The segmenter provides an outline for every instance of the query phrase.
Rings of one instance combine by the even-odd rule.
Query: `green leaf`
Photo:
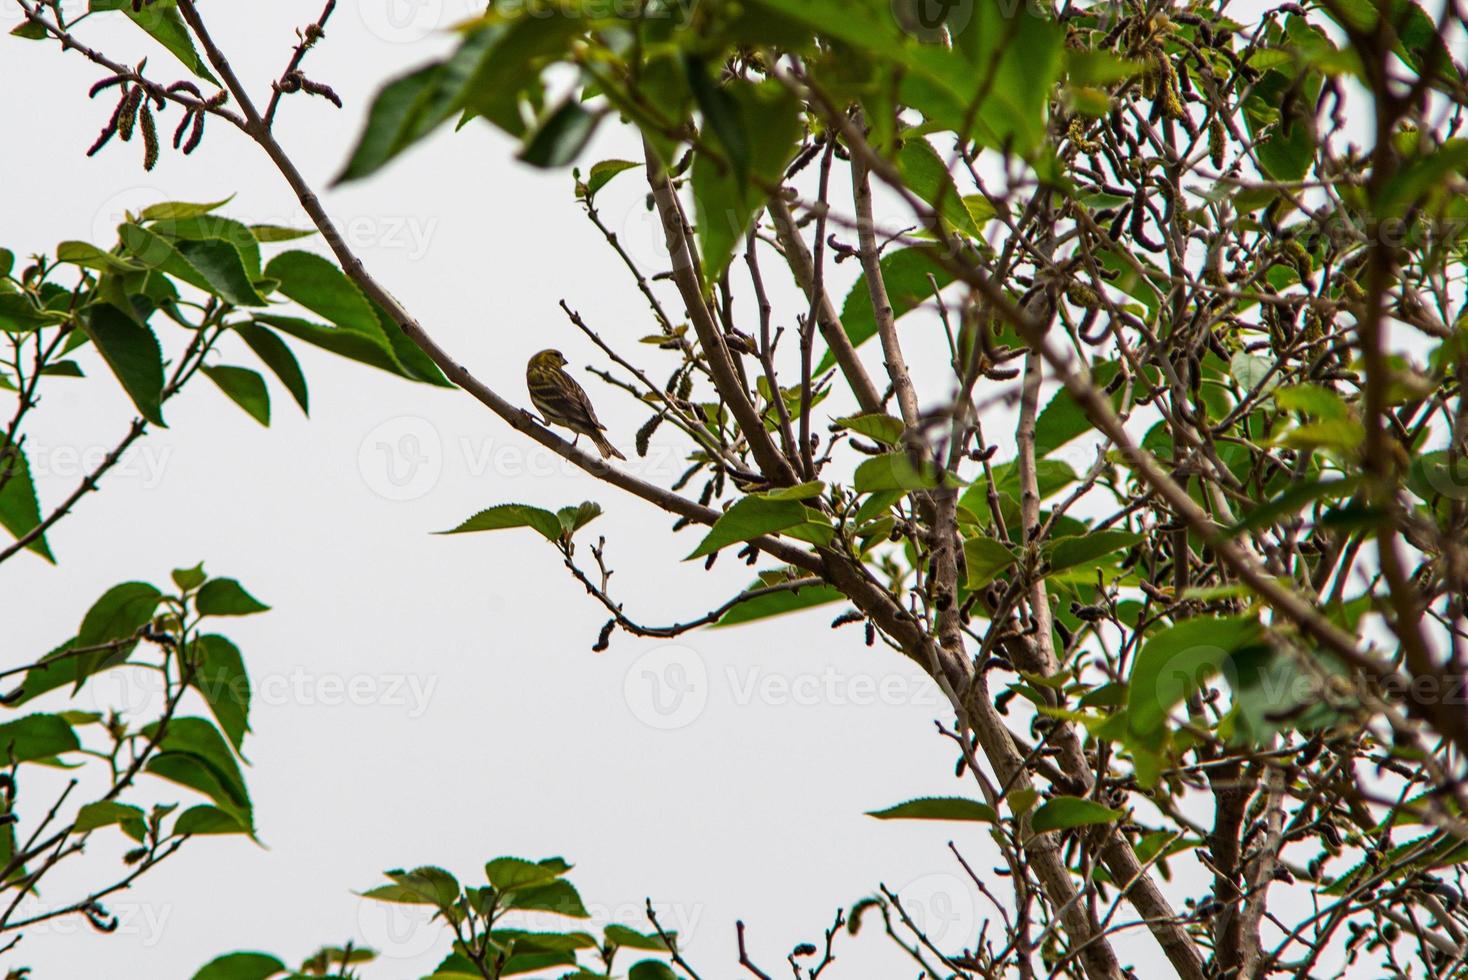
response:
[[[109,304],[99,304],[89,308],[81,319],[83,328],[144,419],[161,427],[166,427],[161,414],[161,398],[164,379],[161,347],[151,329],[139,325],[121,311]]]
[[[1132,547],[1143,539],[1143,534],[1117,530],[1102,530],[1078,535],[1061,537],[1053,540],[1048,550],[1048,556],[1051,574],[1080,565],[1095,563],[1099,559],[1118,551]]]
[[[616,159],[609,159],[598,162],[591,167],[585,182],[585,196],[589,199],[594,197],[596,193],[618,174],[642,165],[631,161]]]
[[[767,500],[806,500],[819,497],[825,491],[825,482],[818,480],[814,480],[790,486],[761,492],[757,495]]]
[[[233,195],[217,201],[201,203],[179,202],[162,202],[145,207],[138,215],[140,221],[167,221],[197,217],[211,213],[233,200]]]
[[[441,370],[428,355],[410,340],[406,332],[383,307],[372,301],[373,310],[378,320],[380,333],[385,337],[388,347],[397,363],[401,366],[401,376],[411,380],[440,387],[453,388],[454,384],[448,380]]]
[[[135,224],[123,224],[118,230],[126,251],[140,263],[174,277],[234,305],[250,307],[264,307],[267,301],[256,290],[244,256],[237,244],[224,238],[172,239]]]
[[[543,885],[517,889],[510,893],[505,901],[506,907],[522,911],[540,911],[575,918],[586,918],[590,917],[574,887],[567,881],[558,879]]]
[[[338,184],[361,179],[376,172],[412,145],[425,137],[463,108],[467,84],[484,56],[501,36],[501,32],[491,29],[471,33],[449,58],[412,71],[391,81],[379,90],[369,110],[366,124],[343,170],[333,181]]]
[[[951,23],[952,47],[934,44],[907,46],[901,51],[909,71],[902,78],[900,96],[903,102],[919,110],[934,126],[977,138],[984,146],[1028,155],[1042,144],[1045,133],[1046,111],[1052,88],[1061,73],[1064,30],[1038,7],[974,4],[967,23]]]
[[[564,166],[574,162],[591,138],[602,116],[588,113],[574,97],[568,97],[543,118],[527,139],[517,157],[522,161],[541,168],[552,168]]]
[[[1107,51],[1098,50],[1068,49],[1064,51],[1066,75],[1072,84],[1083,86],[1102,86],[1134,77],[1146,70],[1147,65],[1143,62],[1119,57]]]
[[[898,22],[883,5],[846,0],[754,0],[752,5],[769,10],[800,23],[827,37],[834,38],[871,53],[888,53],[905,40],[898,28]]]
[[[1468,499],[1468,461],[1460,454],[1453,454],[1446,450],[1437,450],[1414,457],[1406,483],[1409,489],[1424,500],[1429,501],[1439,496],[1454,500]]]
[[[271,260],[264,271],[267,276],[279,281],[279,292],[341,328],[381,339],[382,332],[377,318],[369,302],[357,287],[334,263],[315,253],[294,250],[281,253]]]
[[[452,905],[460,897],[460,887],[453,875],[443,869],[431,866],[422,866],[411,871],[391,870],[384,873],[394,884],[378,886],[363,893],[364,897],[392,903],[430,905],[442,908]]]
[[[1322,12],[1338,23],[1347,24],[1360,31],[1375,32],[1383,29],[1379,26],[1381,17],[1395,29],[1393,51],[1403,63],[1420,73],[1430,57],[1437,62],[1439,75],[1446,80],[1457,79],[1457,73],[1452,56],[1432,17],[1414,0],[1342,0],[1339,4],[1321,7]]]
[[[202,718],[178,717],[169,721],[159,744],[160,752],[146,763],[145,771],[198,791],[208,797],[221,809],[237,819],[247,832],[252,832],[253,826],[251,802],[231,748],[215,726]],[[157,722],[144,728],[143,735],[151,737],[157,732]]]
[[[208,579],[204,571],[202,561],[191,568],[175,569],[171,574],[172,579],[179,589],[186,591],[198,588]]]
[[[270,607],[260,602],[248,593],[234,578],[217,578],[207,581],[194,596],[195,608],[201,616],[235,616],[248,615],[267,611]]]
[[[1030,820],[1031,828],[1036,834],[1075,827],[1115,822],[1123,816],[1122,812],[1103,805],[1093,800],[1067,796],[1049,799],[1035,811]]]
[[[1011,790],[1005,797],[1011,811],[1016,816],[1020,816],[1029,811],[1039,796],[1038,791],[1031,787],[1021,787]]]
[[[193,45],[191,34],[177,9],[174,0],[162,0],[142,5],[135,11],[133,0],[90,0],[90,10],[95,12],[121,10],[136,24],[149,34],[171,53],[193,74],[215,85],[219,84]]]
[[[173,827],[173,833],[183,835],[200,835],[243,834],[250,832],[235,817],[220,809],[207,804],[199,804],[187,810],[178,818]]]
[[[470,36],[463,47],[477,46],[472,71],[463,87],[462,107],[483,117],[513,136],[521,136],[526,128],[519,108],[524,96],[538,96],[541,88],[538,63],[565,55],[570,41],[583,27],[574,7],[557,8],[553,17],[524,16],[505,24],[494,24]]]
[[[125,820],[143,819],[143,812],[139,807],[107,800],[87,804],[80,808],[74,822],[73,831],[77,833],[83,833],[102,827],[121,823]]]
[[[659,935],[645,934],[619,924],[608,924],[604,930],[605,941],[609,944],[624,948],[657,951],[668,951],[668,946]],[[673,934],[675,942],[677,934]]]
[[[845,596],[838,590],[828,585],[810,585],[795,591],[784,591],[767,594],[738,603],[727,611],[711,628],[721,628],[764,619],[842,600]],[[757,582],[750,588],[757,588],[764,583]]]
[[[915,246],[887,252],[881,259],[880,264],[894,318],[900,318],[924,302],[933,299],[933,286],[928,277],[932,276],[940,290],[953,281],[953,275],[937,262],[934,252],[924,247]],[[841,314],[842,327],[854,346],[859,346],[876,335],[876,322],[869,289],[864,273],[857,280],[846,297]],[[830,369],[836,362],[829,350],[821,359],[817,373]]]
[[[1102,685],[1084,694],[1078,702],[1081,707],[1120,707],[1125,704],[1126,690],[1126,685],[1118,682],[1111,682]]]
[[[836,420],[838,424],[882,444],[894,446],[899,445],[906,428],[905,423],[901,420],[882,413],[873,413],[864,415],[841,418]]]
[[[1279,388],[1273,392],[1274,401],[1281,410],[1305,412],[1323,420],[1332,421],[1346,420],[1351,417],[1351,410],[1337,393],[1323,386],[1311,383],[1303,383]]]
[[[404,370],[383,338],[291,317],[271,314],[256,314],[255,321],[338,355],[379,369],[400,377],[406,377]]]
[[[1278,70],[1268,70],[1253,86],[1249,98],[1244,105],[1244,118],[1249,134],[1255,141],[1255,154],[1266,174],[1275,180],[1292,181],[1300,179],[1309,171],[1315,148],[1309,127],[1300,118],[1279,119],[1278,107],[1293,104],[1286,99],[1286,92],[1293,95],[1298,83],[1296,79]],[[1305,98],[1313,100],[1320,82],[1319,76],[1314,76],[1313,85],[1305,84]]]
[[[521,527],[532,527],[548,540],[557,542],[564,530],[558,515],[542,508],[520,504],[502,504],[485,509],[472,516],[453,529],[435,533],[444,534],[453,534]]]
[[[576,961],[573,952],[535,952],[511,955],[499,971],[501,977],[515,976],[543,971],[552,968],[574,966]]]
[[[1038,456],[1046,456],[1093,428],[1084,411],[1066,388],[1060,388],[1039,415],[1035,427],[1035,451]],[[1118,370],[1118,362],[1101,362],[1091,366],[1090,372],[1093,383],[1102,389],[1111,382]],[[1114,404],[1122,393],[1118,392],[1113,397]]]
[[[1016,556],[1007,546],[995,539],[983,536],[977,536],[964,539],[963,546],[965,563],[967,570],[966,588],[971,591],[980,589],[992,582],[997,576],[1016,561]]]
[[[882,820],[904,819],[974,821],[996,823],[998,818],[993,808],[983,803],[966,798],[952,797],[924,797],[908,801],[879,811],[869,811],[865,814]]]
[[[571,869],[571,865],[560,858],[549,858],[536,861],[507,856],[497,858],[487,862],[484,869],[486,879],[493,887],[501,892],[544,885],[556,880]]]
[[[705,285],[716,282],[726,269],[736,246],[743,238],[753,216],[766,198],[762,185],[777,185],[794,154],[803,126],[797,101],[781,84],[772,81],[757,85],[740,80],[724,88],[750,136],[750,145],[747,177],[728,163],[718,161],[707,153],[696,154],[692,168],[691,183],[695,201],[696,226]]]
[[[938,470],[925,460],[921,471],[915,466],[912,458],[905,452],[892,452],[867,459],[858,466],[854,475],[854,486],[858,493],[886,490],[908,491],[935,488],[941,484],[962,485],[966,482],[953,473]]]
[[[367,298],[335,264],[316,254],[296,250],[279,254],[266,267],[265,274],[279,281],[279,290],[294,301],[326,318],[347,334],[354,334],[371,342],[368,348],[338,335],[333,338],[323,336],[320,328],[295,320],[266,316],[256,318],[296,336],[352,358],[371,363],[408,379],[441,386],[450,386],[443,375],[427,356],[412,343],[387,313]]]
[[[704,132],[712,132],[715,142],[722,151],[736,178],[742,181],[748,177],[751,155],[751,141],[750,126],[755,120],[746,118],[737,99],[727,89],[713,82],[707,63],[704,59],[685,52],[683,59],[689,90],[703,118]]]
[[[1333,658],[1313,657],[1311,666],[1301,665],[1288,651],[1257,643],[1234,652],[1226,663],[1225,675],[1232,694],[1234,729],[1232,742],[1262,746],[1270,744],[1278,733],[1286,731],[1313,732],[1327,729],[1346,722],[1362,710],[1349,693],[1352,689],[1343,666]],[[1328,678],[1340,679],[1343,690],[1327,691]]]
[[[1283,441],[1285,445],[1302,449],[1326,448],[1347,456],[1354,454],[1366,439],[1363,425],[1356,419],[1328,419],[1303,424],[1285,434]]]
[[[273,332],[254,322],[240,322],[232,325],[232,329],[237,332],[256,355],[271,371],[288,391],[306,415],[309,411],[307,383],[298,362],[289,347]]]
[[[1228,617],[1199,617],[1171,625],[1148,638],[1134,661],[1129,679],[1126,716],[1129,730],[1144,745],[1158,745],[1168,713],[1220,669],[1231,653],[1258,642],[1263,630],[1255,617],[1244,615]]]
[[[260,424],[268,427],[270,420],[270,404],[268,391],[263,378],[254,370],[226,365],[211,366],[205,365],[200,369],[216,386]]]
[[[51,36],[40,22],[26,19],[10,30],[9,35],[16,37],[31,40],[45,40]],[[8,832],[13,835],[13,829]]]
[[[981,238],[981,233],[956,186],[946,164],[927,140],[921,136],[913,135],[905,139],[899,151],[896,163],[904,183],[911,191],[938,211],[945,223],[955,230],[974,239]]]
[[[706,556],[726,546],[750,540],[759,536],[778,532],[806,523],[814,512],[798,501],[770,499],[759,495],[749,495],[735,502],[715,523],[702,541],[685,561]]]
[[[0,445],[0,524],[18,539],[22,537],[40,524],[41,520],[39,505],[26,457],[21,447],[11,444]],[[54,563],[54,558],[42,533],[26,546],[29,550]]]
[[[513,948],[516,957],[529,953],[544,953],[548,952],[567,953],[585,949],[596,949],[596,940],[588,933],[579,931],[570,933],[542,931],[537,932],[518,929],[495,929],[490,936],[496,945]]]
[[[259,243],[248,226],[234,219],[216,214],[196,214],[157,219],[149,223],[148,230],[171,241],[208,242],[223,241],[233,246],[239,254],[247,279],[252,283],[261,277],[261,268]]]
[[[601,506],[593,501],[587,501],[575,506],[569,506],[561,508],[557,511],[557,517],[564,534],[569,536],[598,517],[603,513]]]
[[[1261,506],[1250,509],[1230,530],[1230,534],[1237,534],[1268,526],[1285,517],[1291,517],[1308,504],[1320,499],[1339,499],[1351,495],[1361,482],[1359,476],[1337,479],[1312,479],[1292,484],[1276,497]]]
[[[245,267],[245,261],[236,245],[223,239],[181,240],[175,242],[174,247],[193,269],[197,270],[203,281],[194,283],[233,305],[262,308],[267,303],[256,290]]]
[[[1270,359],[1240,351],[1233,355],[1230,361],[1230,374],[1243,390],[1249,391],[1259,386],[1270,373],[1274,365]]]
[[[285,965],[278,959],[267,954],[255,952],[237,952],[216,958],[195,973],[191,980],[265,980],[287,971]]]
[[[132,636],[141,627],[151,620],[162,596],[157,588],[148,583],[133,581],[114,586],[93,603],[84,616],[76,640],[76,646],[93,646]]]
[[[659,960],[645,959],[633,965],[627,974],[627,980],[679,980],[678,975],[665,963]]]
[[[445,97],[445,65],[436,63],[413,71],[390,82],[379,90],[370,108],[365,127],[345,167],[332,183],[339,184],[360,179],[375,172],[413,143],[424,137],[453,114],[454,99]]]
[[[81,378],[85,375],[79,364],[72,360],[62,360],[53,362],[44,366],[41,371],[42,375]]]
[[[245,734],[250,730],[248,720],[251,697],[251,689],[240,652],[231,641],[221,635],[207,634],[196,638],[190,645],[189,653],[196,666],[190,683],[200,691],[219,725],[236,751],[240,750]]]
[[[85,242],[68,241],[58,244],[56,251],[58,261],[70,263],[103,272],[130,272],[139,271],[142,267]]]
[[[38,307],[29,294],[21,291],[14,283],[7,279],[0,279],[0,330],[13,333],[24,333],[50,326],[66,319],[66,314],[44,310]]]
[[[32,714],[11,722],[0,724],[0,766],[49,758],[79,749],[80,745],[72,726],[59,716],[52,714]]]
[[[259,243],[273,243],[296,240],[317,234],[315,229],[298,229],[281,226],[265,224],[249,225],[250,232]]]

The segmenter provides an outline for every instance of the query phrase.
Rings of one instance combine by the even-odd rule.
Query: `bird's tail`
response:
[[[600,433],[595,433],[592,438],[602,458],[607,458],[614,457],[625,461],[626,457],[606,440],[604,435]]]

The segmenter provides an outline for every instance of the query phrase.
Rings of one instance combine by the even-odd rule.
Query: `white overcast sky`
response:
[[[636,618],[659,623],[699,614],[746,583],[750,571],[727,555],[711,573],[681,562],[697,532],[670,537],[668,517],[568,469],[459,392],[411,384],[296,344],[312,388],[309,422],[276,386],[272,428],[262,429],[201,378],[166,408],[170,429],[154,432],[50,536],[58,567],[24,555],[0,567],[7,665],[36,657],[70,634],[93,597],[127,578],[165,582],[170,568],[204,560],[212,573],[237,577],[274,610],[229,624],[257,687],[247,773],[263,848],[237,839],[199,840],[108,905],[124,919],[118,934],[101,937],[73,919],[33,930],[4,962],[35,966],[38,976],[184,977],[219,952],[258,947],[295,962],[322,944],[354,939],[383,952],[368,977],[422,976],[448,949],[443,933],[355,897],[387,868],[435,863],[478,885],[484,860],[501,854],[567,856],[588,907],[644,929],[640,905],[651,895],[706,978],[735,976],[734,920],[747,922],[752,950],[771,972],[795,942],[817,940],[837,909],[887,883],[954,948],[987,911],[944,847],[953,838],[981,871],[998,863],[983,831],[962,825],[880,823],[861,814],[917,795],[969,794],[932,722],[945,715],[936,692],[897,654],[863,646],[859,626],[832,633],[833,607],[732,631],[701,632],[672,643],[617,635],[604,655],[589,651],[605,615],[569,578],[552,548],[529,532],[430,537],[489,504],[516,500],[550,507],[599,499],[618,593]],[[369,266],[459,360],[507,397],[523,401],[523,364],[533,350],[558,345],[580,370],[595,353],[555,308],[561,297],[659,377],[668,367],[632,341],[653,329],[642,300],[573,200],[569,172],[537,172],[513,161],[511,144],[482,125],[439,135],[372,180],[338,191],[324,187],[348,153],[378,82],[444,48],[441,29],[471,11],[469,0],[344,0],[306,70],[342,94],[345,110],[301,96],[285,103],[276,130]],[[72,238],[108,245],[124,210],[165,199],[210,200],[237,194],[225,213],[251,222],[306,223],[262,152],[217,120],[191,159],[166,150],[155,173],[142,172],[140,146],[113,141],[96,159],[83,156],[112,107],[85,94],[102,73],[75,54],[7,38],[0,42],[0,188],[0,244],[24,255]],[[115,382],[90,352],[91,379],[50,383],[27,443],[43,502],[56,502],[77,482],[79,462],[113,444],[133,415]],[[314,3],[204,4],[211,26],[254,92],[266,93]],[[621,176],[601,197],[606,217],[637,257],[656,260],[656,231],[636,172]],[[882,978],[916,973],[873,929],[838,947],[840,976]],[[85,24],[85,34],[126,62],[150,54],[150,73],[182,77],[172,61],[117,16]],[[47,901],[119,872],[121,844],[101,841],[47,884]],[[626,397],[582,375],[618,443],[627,448],[640,416]],[[920,372],[942,363],[939,335],[909,330],[909,354]],[[654,441],[654,455],[631,463],[663,483],[682,467]],[[1159,958],[1147,937],[1121,944],[1145,977]],[[149,692],[119,677],[96,685],[107,697],[137,700]],[[48,802],[38,782],[22,788],[32,809]],[[836,269],[838,299],[856,272],[848,262]],[[603,140],[584,161],[630,150]],[[219,361],[255,366],[241,344]],[[194,801],[153,780],[148,792]]]

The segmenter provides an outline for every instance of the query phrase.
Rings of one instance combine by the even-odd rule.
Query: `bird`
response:
[[[568,363],[561,351],[546,348],[532,356],[527,365],[527,386],[532,403],[547,422],[567,428],[577,435],[587,435],[594,443],[602,458],[627,459],[624,455],[608,442],[603,434],[605,427],[598,420],[587,393],[562,367]]]

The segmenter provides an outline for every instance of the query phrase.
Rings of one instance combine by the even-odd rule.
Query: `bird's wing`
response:
[[[589,397],[581,385],[567,374],[566,379],[577,403],[585,413],[586,418],[596,430],[605,429],[597,417]]]

